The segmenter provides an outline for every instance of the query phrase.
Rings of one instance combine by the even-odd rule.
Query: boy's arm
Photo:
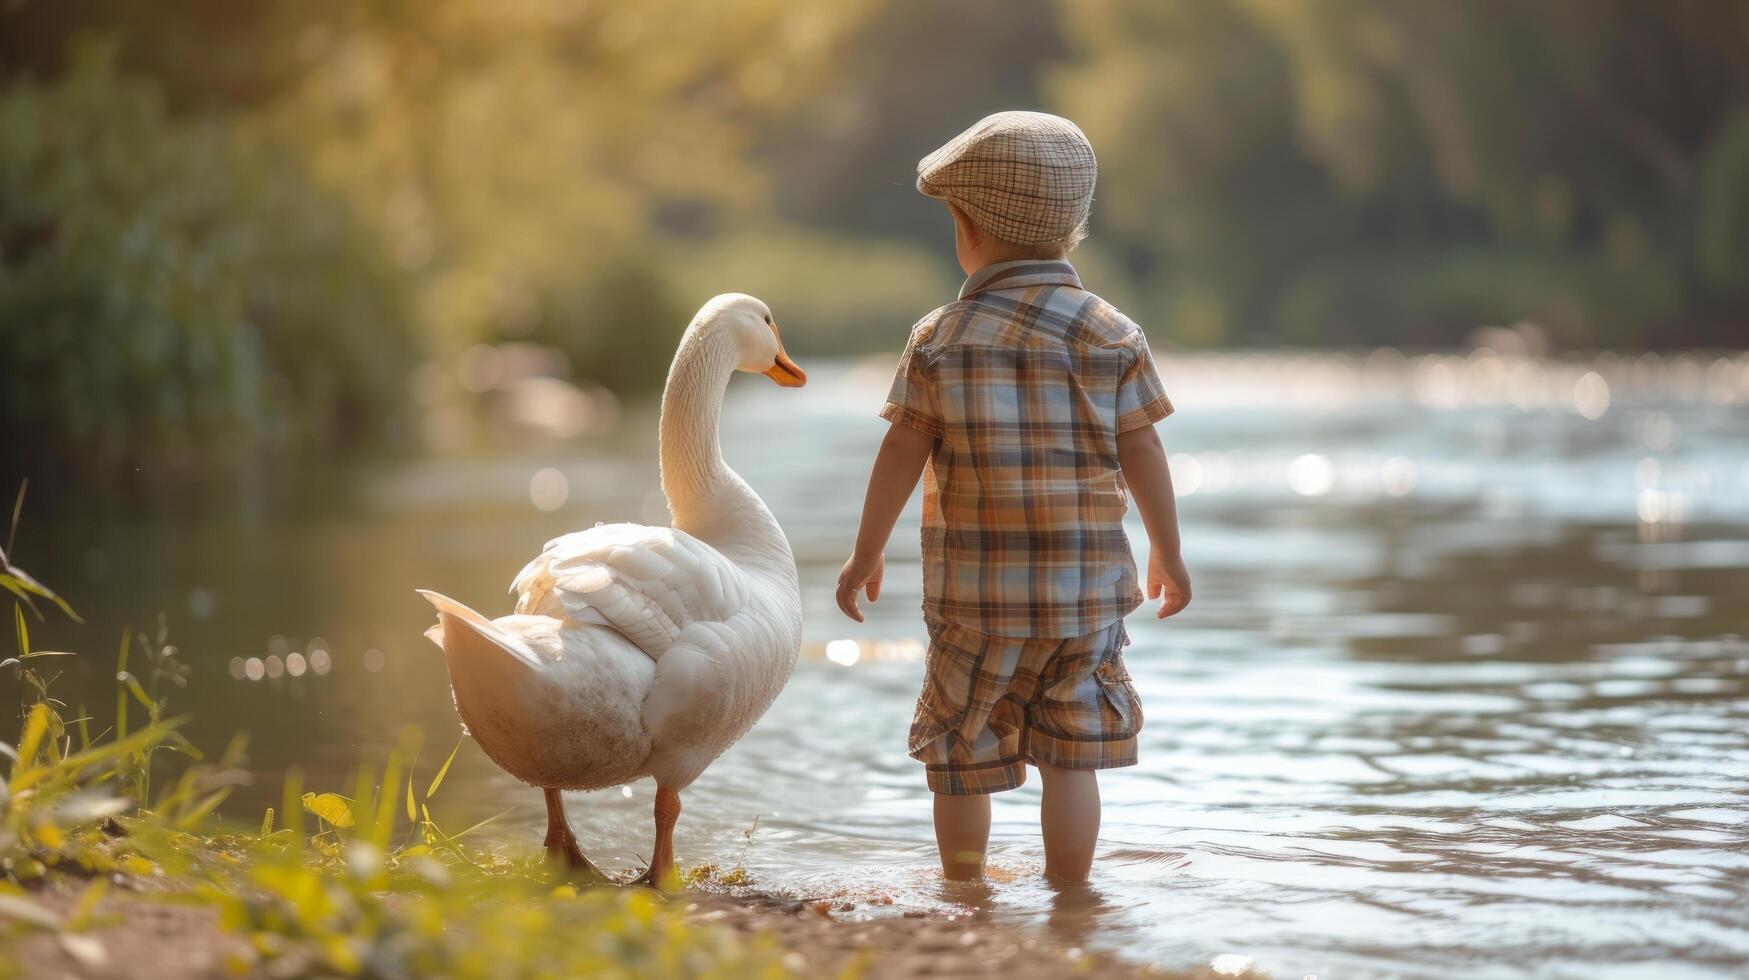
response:
[[[1150,550],[1145,592],[1149,599],[1163,598],[1157,618],[1167,618],[1183,610],[1191,600],[1190,578],[1182,560],[1174,491],[1164,449],[1153,426],[1147,425],[1118,434],[1117,442],[1120,469],[1149,534]]]
[[[856,592],[865,589],[869,602],[877,601],[884,572],[884,549],[899,516],[909,498],[936,443],[936,438],[902,423],[894,422],[883,440],[872,469],[854,552],[839,575],[836,597],[839,608],[854,621],[862,622],[865,618],[858,607]]]

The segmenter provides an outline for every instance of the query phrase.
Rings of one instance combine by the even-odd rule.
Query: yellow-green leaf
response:
[[[65,928],[69,931],[82,931],[90,927],[98,906],[108,889],[109,879],[100,877],[94,880],[81,893],[67,917]],[[131,855],[134,860],[144,860]]]
[[[65,844],[65,836],[59,827],[52,822],[44,821],[37,824],[32,831],[32,835],[39,844],[51,850],[60,850]]]
[[[305,792],[301,800],[304,809],[315,814],[335,827],[340,828],[353,827],[355,820],[349,801],[338,794]]]
[[[18,748],[17,771],[14,776],[14,791],[23,788],[17,784],[19,774],[28,770],[34,766],[37,751],[50,726],[50,710],[47,704],[38,701],[30,710]]]
[[[304,835],[303,809],[300,803],[303,784],[302,770],[294,765],[287,770],[282,787],[282,802],[281,815],[286,827],[290,832],[294,846],[302,847]]]
[[[351,937],[340,935],[335,935],[323,938],[322,945],[329,965],[343,974],[355,974],[360,971],[362,964]]]
[[[457,840],[513,812],[513,808],[501,811],[498,813],[488,817],[447,839],[452,841]]]
[[[393,832],[395,809],[395,802],[392,794],[392,786],[400,780],[400,752],[394,751],[389,754],[381,784],[381,795],[376,806],[369,839],[380,851],[386,851]]]
[[[203,819],[220,805],[231,793],[231,787],[223,787],[209,794],[194,804],[177,818],[173,825],[176,829],[187,830],[196,827]]]
[[[462,739],[458,741],[449,756],[434,777],[425,794],[427,800],[433,798],[458,754]]]
[[[124,872],[137,877],[150,877],[157,868],[150,860],[135,854],[130,854],[125,856],[120,860],[119,865]]]
[[[28,596],[33,594],[51,601],[66,615],[76,623],[83,623],[82,618],[59,596],[21,569],[4,564],[4,556],[0,554],[0,567],[4,568],[5,574],[0,577],[0,586],[24,598],[26,602],[30,603]],[[40,612],[36,610],[34,604],[30,604],[31,611],[41,617]]]
[[[158,707],[147,694],[137,678],[130,673],[124,671],[118,674],[117,679],[148,712],[153,711]]]

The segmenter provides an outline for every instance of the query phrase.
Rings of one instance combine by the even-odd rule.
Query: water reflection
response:
[[[1120,910],[1096,884],[1050,881],[1050,906],[1046,921],[1051,934],[1065,945],[1073,947],[1086,946],[1094,937],[1103,917]],[[1119,860],[1107,854],[1107,860]]]
[[[1614,356],[1556,363],[1503,352],[1411,357],[1387,350],[1368,357],[1220,355],[1164,359],[1178,413],[1162,427],[1179,485],[1198,603],[1169,625],[1138,617],[1128,661],[1150,709],[1140,767],[1105,778],[1105,842],[1092,888],[1063,891],[1043,881],[1036,783],[996,799],[991,883],[978,895],[945,888],[935,871],[928,798],[904,745],[921,654],[914,510],[896,536],[883,596],[860,626],[834,611],[830,587],[852,532],[891,363],[822,366],[800,393],[738,383],[724,411],[726,455],[773,506],[799,553],[808,623],[803,664],[766,719],[693,787],[677,838],[682,861],[745,864],[759,888],[836,903],[848,917],[933,910],[1034,924],[1077,946],[1117,948],[1176,967],[1247,955],[1277,975],[1738,975],[1749,956],[1749,639],[1749,414],[1749,356]],[[457,727],[415,582],[435,582],[482,609],[504,608],[508,578],[547,536],[602,520],[664,520],[655,486],[653,419],[646,408],[580,450],[445,456],[329,478],[347,494],[312,498],[286,522],[27,526],[18,559],[78,599],[94,626],[80,632],[44,628],[45,641],[90,650],[89,638],[170,609],[175,638],[197,670],[185,699],[203,745],[246,727],[264,784],[241,796],[230,814],[245,821],[276,800],[278,774],[294,762],[328,785],[412,721],[426,729],[430,771]],[[445,783],[436,816],[462,827],[512,801],[524,805],[487,832],[532,846],[539,838],[540,802],[468,748]],[[605,865],[634,866],[648,837],[649,786],[576,798],[576,832]],[[99,693],[112,673],[96,654],[67,679]]]

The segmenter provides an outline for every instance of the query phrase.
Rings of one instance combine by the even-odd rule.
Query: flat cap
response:
[[[1056,115],[1026,111],[1005,111],[984,118],[919,162],[917,186],[921,193],[955,204],[983,230],[1002,240],[1021,245],[1048,244],[1072,238],[1088,218],[1097,176],[1096,160],[1090,142],[1074,123]]]

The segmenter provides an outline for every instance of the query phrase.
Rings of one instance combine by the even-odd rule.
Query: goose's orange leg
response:
[[[550,856],[563,860],[568,868],[594,878],[606,878],[583,854],[568,824],[560,791],[555,788],[544,788],[548,819],[548,826],[544,844]]]
[[[680,797],[676,791],[658,787],[654,804],[655,838],[650,867],[632,883],[661,888],[665,878],[674,870],[672,843],[672,831],[681,811]]]

